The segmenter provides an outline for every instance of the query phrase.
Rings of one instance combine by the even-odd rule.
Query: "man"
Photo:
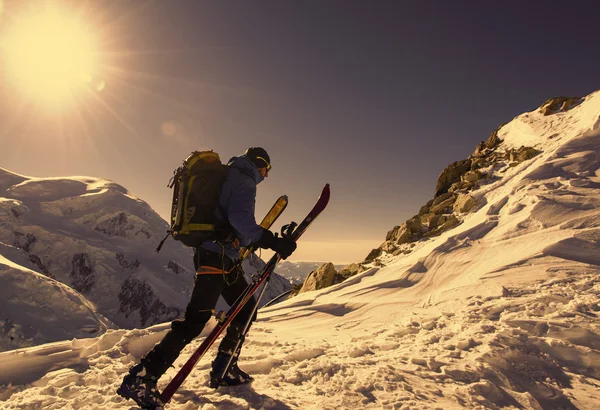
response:
[[[256,222],[254,214],[255,208],[256,187],[268,175],[271,168],[269,155],[262,147],[251,147],[242,155],[231,159],[228,164],[230,168],[228,176],[222,187],[216,212],[217,219],[227,223],[232,233],[227,241],[205,241],[194,251],[194,265],[197,272],[193,291],[183,319],[175,320],[167,334],[124,378],[119,393],[126,397],[136,398],[140,402],[161,404],[156,387],[157,381],[175,361],[184,347],[200,334],[210,317],[219,297],[223,297],[228,304],[232,305],[248,285],[241,267],[233,269],[240,256],[240,246],[255,245],[277,251],[284,260],[291,255],[296,247],[296,243],[290,239],[277,237],[271,232],[259,226]],[[237,361],[241,347],[234,351],[238,341],[244,341],[243,328],[252,314],[257,301],[253,297],[231,322],[219,347],[217,356],[212,364],[210,386],[215,388],[224,385],[236,385],[252,382],[252,377],[238,368]],[[223,379],[216,376],[222,374],[232,355],[231,367]]]

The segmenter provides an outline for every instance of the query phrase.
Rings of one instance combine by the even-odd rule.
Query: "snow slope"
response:
[[[211,357],[204,357],[169,405],[169,409],[346,409],[371,408],[426,409],[486,408],[541,409],[597,409],[600,392],[600,188],[600,92],[596,92],[572,110],[544,117],[538,110],[517,117],[498,132],[505,142],[498,149],[534,144],[543,153],[512,168],[507,162],[493,165],[486,183],[473,193],[479,197],[479,209],[466,216],[462,224],[434,238],[419,241],[409,255],[384,255],[375,266],[337,285],[319,291],[307,293],[260,311],[258,320],[249,335],[240,360],[241,367],[256,376],[253,385],[214,391],[206,387]],[[132,404],[113,394],[124,374],[161,336],[164,328],[157,326],[145,330],[109,331],[102,337],[0,353],[0,383],[7,385],[0,397],[3,408],[100,408],[129,409]],[[193,341],[158,384],[163,388],[203,338]],[[55,359],[46,351],[57,352]]]

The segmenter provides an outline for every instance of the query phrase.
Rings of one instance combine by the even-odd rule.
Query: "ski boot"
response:
[[[157,382],[157,378],[147,374],[142,362],[132,368],[124,378],[121,386],[117,389],[117,393],[122,397],[126,399],[133,399],[142,409],[151,410],[163,410],[164,404],[161,400],[156,386]]]
[[[239,368],[237,364],[237,358],[233,359],[228,369],[225,372],[225,367],[230,360],[230,356],[223,353],[219,353],[213,362],[212,367],[213,370],[210,373],[210,380],[209,387],[216,389],[220,386],[236,386],[251,383],[254,379],[248,374]],[[220,377],[223,373],[224,377]]]

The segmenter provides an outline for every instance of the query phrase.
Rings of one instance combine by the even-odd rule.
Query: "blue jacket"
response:
[[[216,213],[218,220],[228,221],[234,231],[234,236],[239,242],[241,246],[246,246],[259,241],[263,233],[263,228],[256,223],[255,216],[255,209],[256,187],[264,178],[260,173],[256,165],[252,163],[248,157],[241,155],[230,160],[228,164],[230,168],[228,178],[223,184]],[[205,241],[200,247],[213,252],[223,253],[233,261],[239,260],[240,250],[229,243],[220,244],[213,241]]]

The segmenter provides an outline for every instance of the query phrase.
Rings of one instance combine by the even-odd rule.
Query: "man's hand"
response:
[[[297,246],[295,241],[288,238],[282,237],[284,238],[277,237],[269,230],[265,229],[261,238],[258,244],[261,248],[271,249],[278,253],[283,259],[287,259],[295,250]]]
[[[271,249],[278,253],[283,258],[281,259],[286,259],[295,251],[297,246],[295,241],[291,239],[283,237],[283,238],[276,237],[272,246],[271,245]]]

